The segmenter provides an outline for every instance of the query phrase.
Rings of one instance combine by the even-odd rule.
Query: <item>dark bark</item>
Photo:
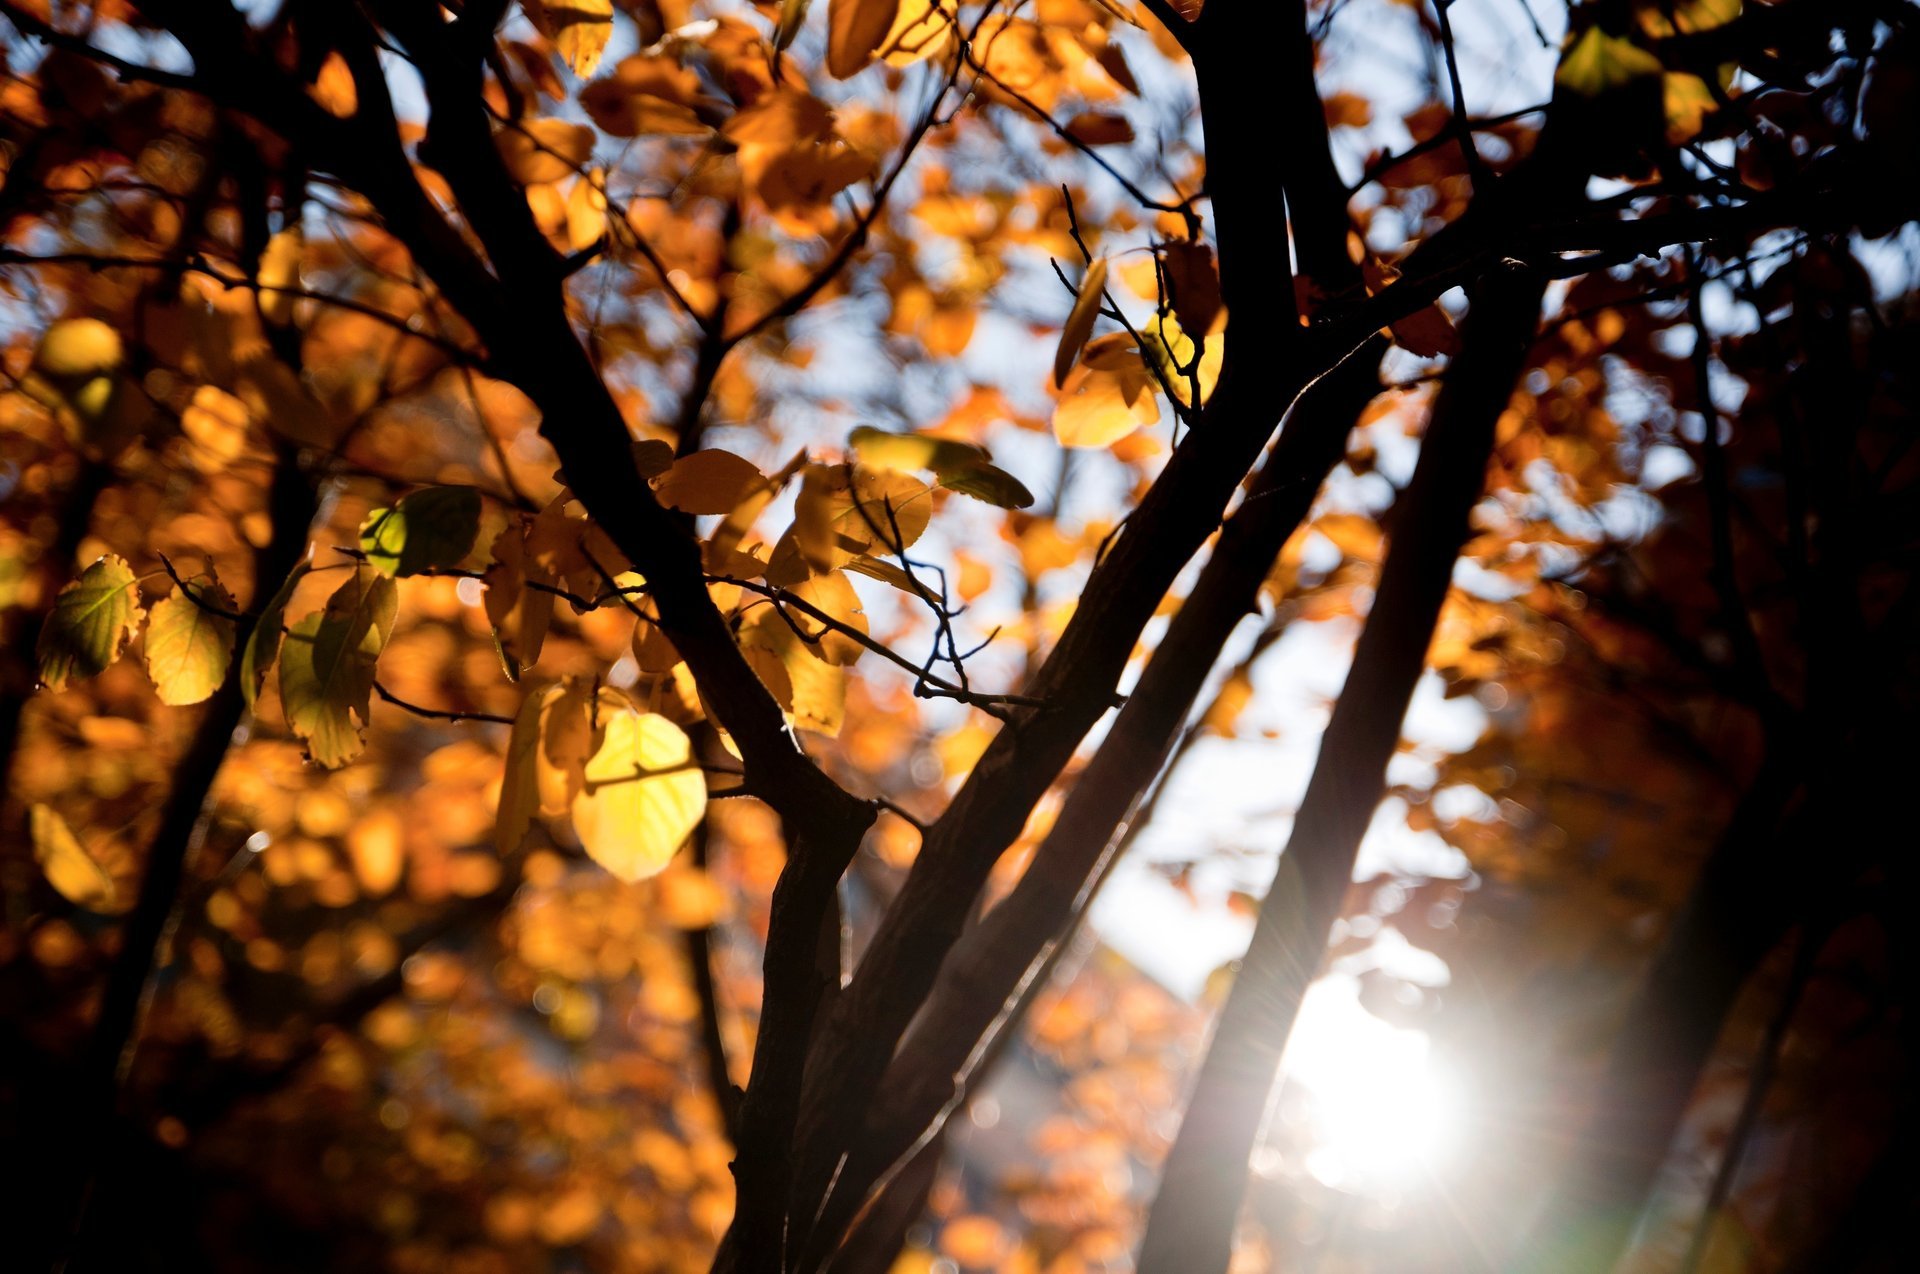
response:
[[[185,755],[179,760],[147,858],[138,894],[121,927],[119,949],[111,965],[89,1042],[70,1080],[69,1111],[77,1112],[82,1127],[71,1135],[62,1199],[53,1215],[64,1230],[54,1241],[58,1248],[75,1241],[85,1228],[88,1196],[122,1143],[120,1097],[155,969],[161,961],[188,863],[204,838],[207,797],[246,711],[237,672],[208,700]],[[314,488],[294,451],[280,449],[269,494],[270,540],[255,556],[255,590],[263,597],[291,572],[303,553],[315,507]],[[236,634],[236,650],[245,648],[253,623],[243,619]]]
[[[1199,1274],[1226,1269],[1245,1187],[1252,1144],[1302,997],[1317,971],[1352,873],[1357,848],[1384,789],[1385,774],[1447,590],[1470,510],[1479,497],[1496,420],[1507,405],[1538,318],[1542,286],[1537,276],[1517,268],[1490,276],[1477,287],[1464,341],[1436,400],[1413,478],[1399,503],[1374,602],[1271,890],[1221,1016],[1151,1210],[1138,1264],[1142,1274]]]

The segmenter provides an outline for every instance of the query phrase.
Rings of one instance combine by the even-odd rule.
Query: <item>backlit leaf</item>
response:
[[[749,496],[766,485],[766,479],[755,466],[741,457],[723,450],[707,449],[673,460],[672,467],[652,484],[659,502],[679,511],[694,514],[726,514]]]
[[[44,804],[33,804],[29,811],[29,830],[36,860],[53,888],[72,903],[92,911],[111,913],[121,910],[113,880],[85,849],[66,821],[55,810]]]
[[[375,509],[361,525],[358,544],[372,565],[384,575],[403,577],[459,564],[471,552],[479,527],[481,500],[477,489],[461,486],[428,487],[408,494],[391,509]]]
[[[863,634],[871,631],[860,599],[844,572],[830,571],[794,585],[789,592],[838,624]],[[853,665],[865,652],[865,646],[852,636],[796,608],[789,608],[788,615],[804,636],[808,650],[830,663],[842,666]]]
[[[850,444],[863,465],[886,470],[932,470],[941,486],[1003,508],[1025,508],[1033,502],[1032,494],[1020,481],[991,463],[987,450],[964,442],[919,434],[894,433],[862,425],[850,434]]]
[[[98,560],[60,591],[40,633],[36,650],[40,681],[50,689],[58,689],[71,678],[93,677],[115,662],[133,636],[143,616],[135,576],[124,558],[109,555]]]
[[[540,811],[538,775],[538,751],[540,742],[542,714],[550,702],[560,693],[561,687],[556,685],[531,692],[524,699],[510,732],[495,827],[495,845],[502,856],[518,850],[531,826],[534,815]]]
[[[523,0],[526,12],[537,28],[552,41],[556,52],[574,73],[583,78],[591,76],[597,68],[612,33],[612,0]]]
[[[1153,376],[1126,334],[1118,332],[1090,342],[1081,365],[1074,370],[1062,387],[1052,420],[1053,431],[1062,445],[1073,447],[1101,447],[1110,445],[1141,426],[1156,423],[1160,418],[1160,408]]]
[[[1063,327],[1053,366],[1054,382],[1057,386],[1064,385],[1088,340],[1102,306],[1108,267],[1105,258],[1097,258],[1089,265],[1083,278],[1073,306]]]
[[[193,596],[179,587],[151,609],[144,652],[147,670],[161,702],[174,706],[198,703],[210,696],[224,679],[231,660],[236,632],[236,622],[225,613],[234,611],[233,597],[214,579],[203,585],[195,585]]]
[[[289,727],[305,742],[311,759],[328,768],[338,768],[361,752],[377,659],[389,639],[397,613],[397,587],[389,578],[361,569],[333,594],[323,611],[306,616],[292,628],[280,657],[280,693]]]
[[[503,529],[491,547],[492,563],[486,568],[483,579],[486,589],[483,601],[504,671],[510,681],[518,681],[525,670],[538,661],[551,621],[555,599],[553,593],[535,585],[553,586],[554,578],[526,552],[526,530],[516,522]]]
[[[286,608],[298,583],[312,568],[309,561],[301,560],[282,583],[262,611],[242,653],[240,676],[243,696],[249,709],[253,708],[267,672],[278,655],[284,634],[284,617]]]
[[[1556,85],[1581,96],[1596,97],[1610,90],[1621,88],[1639,78],[1660,74],[1663,68],[1658,59],[1629,41],[1610,34],[1598,25],[1593,25],[1567,50],[1555,75]]]
[[[704,775],[693,763],[687,734],[663,716],[621,708],[604,716],[601,743],[585,767],[585,787],[572,803],[572,824],[589,856],[616,877],[632,882],[661,872],[702,818],[707,798]]]

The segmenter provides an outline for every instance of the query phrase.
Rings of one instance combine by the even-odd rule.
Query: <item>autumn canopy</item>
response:
[[[1920,228],[1920,9],[1883,0],[0,0],[0,1141],[24,1182],[8,1189],[0,1267],[39,1270],[725,1271],[748,1274],[1299,1270],[1518,1274],[1887,1270],[1920,1239],[1920,969],[1904,808],[1920,725]]]

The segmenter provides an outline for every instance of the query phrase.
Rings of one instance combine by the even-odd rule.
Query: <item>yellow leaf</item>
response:
[[[662,871],[704,814],[707,797],[704,776],[692,762],[689,740],[682,730],[662,716],[624,709],[608,714],[603,723],[603,740],[586,767],[584,788],[572,803],[572,824],[589,856],[615,876],[630,883]]]
[[[818,575],[794,585],[789,593],[840,624],[864,634],[870,631],[860,598],[843,571],[834,570]],[[866,651],[858,640],[791,606],[787,613],[804,636],[807,649],[830,664],[852,666]]]
[[[1102,447],[1112,444],[1142,425],[1151,425],[1161,418],[1153,377],[1127,334],[1116,332],[1088,344],[1085,357],[1062,387],[1052,420],[1055,436],[1063,445],[1071,447]]]
[[[897,16],[880,46],[880,55],[889,66],[904,67],[934,56],[947,47],[956,24],[957,6],[954,0],[899,0]]]
[[[576,252],[584,251],[599,243],[606,235],[608,227],[607,203],[601,171],[597,168],[590,173],[577,178],[569,191],[566,202],[567,236],[569,248]]]
[[[1098,258],[1089,265],[1062,332],[1054,363],[1054,382],[1056,386],[1064,385],[1089,338],[1104,301],[1104,291],[1108,268],[1105,258]]]
[[[836,737],[844,721],[847,678],[846,669],[816,656],[771,606],[765,607],[739,633],[743,652],[784,709],[792,726]],[[806,621],[796,614],[797,623]]]
[[[839,79],[848,78],[863,69],[892,31],[901,6],[901,0],[829,0],[827,69],[832,76]]]
[[[40,681],[50,689],[59,689],[69,678],[95,676],[116,661],[133,636],[144,614],[137,599],[137,582],[127,562],[117,556],[105,556],[93,563],[76,579],[61,589],[42,627],[36,650]]]
[[[302,559],[280,586],[260,615],[243,651],[241,667],[242,690],[248,709],[253,708],[265,676],[278,654],[283,636],[285,610],[298,583],[312,569],[309,561]]]
[[[324,610],[304,617],[291,631],[280,658],[280,692],[289,727],[304,740],[314,762],[335,769],[359,754],[363,747],[362,731],[370,716],[369,704],[377,659],[390,637],[397,613],[397,589],[393,581],[372,571],[359,570],[331,596]]]
[[[30,833],[36,860],[53,888],[72,903],[92,911],[110,913],[120,910],[116,889],[110,876],[85,850],[68,824],[56,811],[44,804],[32,804],[29,813]]]
[[[1557,85],[1581,96],[1596,97],[1610,90],[1621,88],[1641,77],[1660,74],[1663,68],[1658,59],[1629,41],[1612,35],[1596,24],[1590,27],[1567,51],[1555,76]]]
[[[968,443],[921,434],[896,433],[865,426],[854,429],[848,441],[863,465],[886,470],[932,470],[941,486],[1003,508],[1025,508],[1033,502],[1032,493],[1017,479],[991,463],[988,451]]]
[[[540,806],[537,765],[544,710],[562,688],[556,684],[527,694],[511,728],[496,819],[495,845],[503,856],[519,849]]]
[[[596,692],[591,682],[571,677],[563,681],[544,706],[539,723],[539,743],[536,768],[536,784],[541,812],[550,816],[564,815],[585,786],[585,765],[599,747],[601,718],[606,711],[627,707],[626,698],[611,689]]]
[[[893,555],[914,544],[927,527],[931,514],[930,487],[904,475],[849,465],[808,465],[803,472],[802,488],[796,500],[794,524],[776,546],[765,575],[770,583],[783,586],[798,582],[810,573],[846,567],[859,555]]]
[[[611,36],[612,26],[612,0],[524,0],[525,10],[537,28],[553,42],[556,52],[574,73],[583,78],[591,76],[597,68]]]
[[[172,706],[195,704],[209,697],[224,679],[232,655],[237,625],[226,613],[234,610],[234,600],[215,579],[200,587],[193,597],[177,585],[171,595],[154,606],[150,616],[145,653],[147,671],[162,703]]]
[[[1662,78],[1667,142],[1676,147],[1690,140],[1700,132],[1708,115],[1716,109],[1717,104],[1710,88],[1703,78],[1689,73],[1665,73]]]
[[[511,524],[498,535],[491,548],[492,562],[484,572],[485,595],[483,601],[507,679],[518,682],[524,670],[537,662],[551,623],[555,596],[534,584],[552,586],[555,580],[528,555],[525,528]]]

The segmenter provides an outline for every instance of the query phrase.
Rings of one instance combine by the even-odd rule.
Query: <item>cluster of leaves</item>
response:
[[[1464,334],[1443,291],[1510,252],[1564,277],[1497,422],[1485,489],[1427,660],[1431,691],[1484,708],[1480,741],[1394,760],[1405,827],[1460,852],[1461,879],[1376,878],[1355,888],[1333,954],[1362,960],[1381,926],[1446,957],[1469,996],[1369,971],[1366,1001],[1478,1059],[1485,1084],[1569,1112],[1622,1000],[1780,739],[1826,726],[1860,753],[1858,719],[1823,707],[1808,636],[1848,593],[1805,542],[1852,505],[1872,522],[1849,553],[1864,615],[1897,634],[1910,567],[1901,324],[1853,250],[1910,218],[1891,190],[1911,167],[1911,55],[1879,29],[1777,4],[1754,39],[1731,0],[1585,6],[1539,78],[1551,102],[1484,121],[1464,113],[1446,9],[1305,7],[1270,28],[1400,21],[1435,54],[1398,120],[1344,87],[1314,99],[1353,185],[1327,214],[1289,156],[1286,194],[1224,214],[1237,174],[1208,168],[1192,83],[1247,112],[1269,63],[1313,80],[1314,56],[1198,45],[1228,3],[548,0],[440,11],[296,4],[207,21],[161,3],[10,4],[0,116],[0,426],[3,817],[19,827],[0,953],[8,1109],[126,1110],[139,1151],[102,1180],[94,1216],[140,1215],[189,1261],[239,1269],[325,1235],[326,1262],[406,1269],[703,1268],[763,1166],[819,1148],[768,1137],[770,1104],[878,1001],[885,958],[836,999],[822,915],[862,948],[889,909],[967,934],[1043,865],[1053,824],[1092,763],[1068,759],[1121,680],[1191,608],[1178,570],[1222,517],[1292,500],[1288,485],[1229,498],[1280,414],[1376,327],[1396,347],[1316,505],[1254,568],[1260,630],[1173,743],[1113,732],[1110,746],[1211,776],[1265,766],[1303,730],[1268,699],[1277,650],[1321,656],[1350,639],[1383,583],[1411,451]],[[1063,971],[1043,961],[978,1056],[1007,1059],[1006,1119],[940,1127],[873,1190],[904,1267],[1083,1271],[1131,1250],[1211,1004],[1184,1004],[1110,952],[1075,948]],[[1456,1224],[1501,1245],[1552,1173],[1490,1144],[1441,1216],[1382,1213],[1347,1254],[1413,1269]],[[1159,866],[1217,918],[1221,869],[1254,891],[1280,834],[1265,810],[1223,831],[1224,785],[1203,785],[1161,825],[1196,826]],[[1793,350],[1837,347],[1865,368],[1867,484],[1796,506],[1817,448],[1793,415],[1832,391]],[[1277,1126],[1243,1258],[1316,1261],[1346,1208]],[[1815,1054],[1777,1099],[1780,1126],[1846,1127],[1818,1098],[1822,1078],[1902,1064],[1889,1032],[1863,1031],[1844,993],[1807,995]],[[1739,1006],[1727,1053],[1751,1049],[1791,972],[1776,958]],[[1833,965],[1891,981],[1871,917],[1834,928]],[[1697,306],[1711,287],[1757,317],[1760,335],[1712,339]],[[106,1040],[117,1064],[107,1101],[61,1076]],[[1205,147],[1273,130],[1209,102]],[[834,864],[816,832],[882,809]],[[1331,36],[1318,50],[1321,85],[1360,85]],[[208,1239],[179,1222],[230,1208],[254,1219]],[[915,885],[977,857],[917,914]],[[1115,826],[1143,799],[1147,780],[1109,797]],[[176,912],[170,952],[134,938]],[[1750,400],[1720,435],[1731,380]],[[106,1039],[127,982],[129,1036]]]

